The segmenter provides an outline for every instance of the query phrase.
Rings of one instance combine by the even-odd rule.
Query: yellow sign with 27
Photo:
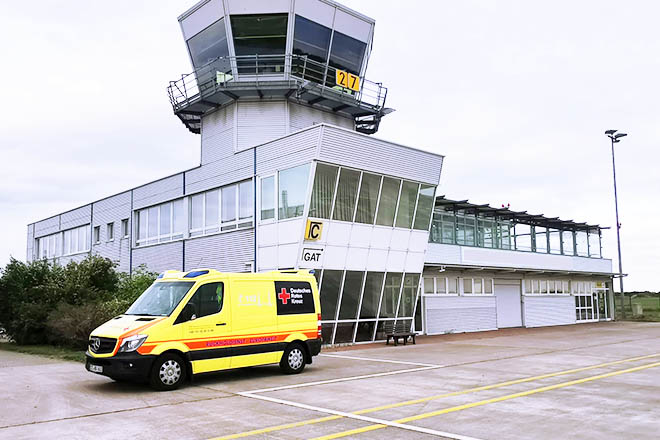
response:
[[[360,78],[357,76],[342,70],[336,69],[336,84],[354,91],[358,92],[360,89]]]

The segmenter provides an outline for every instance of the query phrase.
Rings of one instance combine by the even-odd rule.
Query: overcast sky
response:
[[[377,137],[446,155],[439,194],[498,206],[509,203],[512,209],[615,227],[610,143],[602,132],[612,128],[630,133],[617,147],[617,171],[622,229],[622,247],[626,290],[660,290],[660,171],[660,27],[657,23],[660,5],[652,1],[414,1],[346,0],[342,3],[377,20],[374,44],[367,77],[389,87],[387,105],[397,111],[384,119]],[[165,91],[169,81],[191,69],[176,17],[196,1],[41,1],[35,2],[5,2],[0,13],[0,103],[0,266],[6,265],[10,255],[25,260],[27,224],[199,164],[200,138],[188,132],[173,114]],[[614,228],[605,232],[605,254],[616,262],[616,234]]]

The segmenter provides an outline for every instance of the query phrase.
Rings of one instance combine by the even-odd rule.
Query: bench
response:
[[[410,330],[411,322],[409,321],[397,321],[396,323],[393,321],[385,321],[383,329],[386,336],[386,345],[389,345],[389,341],[391,338],[394,342],[394,345],[397,346],[399,338],[403,340],[403,343],[405,346],[409,338],[411,338],[413,344],[416,344],[415,339],[416,333]]]

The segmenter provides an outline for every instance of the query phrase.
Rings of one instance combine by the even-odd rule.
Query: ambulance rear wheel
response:
[[[179,356],[170,353],[166,353],[157,358],[154,362],[151,371],[149,381],[152,388],[161,391],[173,390],[178,388],[185,380],[186,374],[186,366],[184,362]]]
[[[305,366],[305,349],[298,343],[293,343],[288,345],[284,351],[280,364],[282,371],[286,374],[297,374],[302,372]]]

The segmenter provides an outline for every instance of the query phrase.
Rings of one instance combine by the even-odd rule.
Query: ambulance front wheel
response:
[[[170,353],[165,353],[157,358],[154,362],[151,371],[149,381],[151,386],[155,389],[161,391],[172,390],[176,389],[184,382],[186,374],[186,366],[183,360],[177,355]]]
[[[305,366],[305,351],[302,345],[298,343],[291,343],[285,349],[280,363],[280,367],[285,374],[297,374],[302,372]]]

